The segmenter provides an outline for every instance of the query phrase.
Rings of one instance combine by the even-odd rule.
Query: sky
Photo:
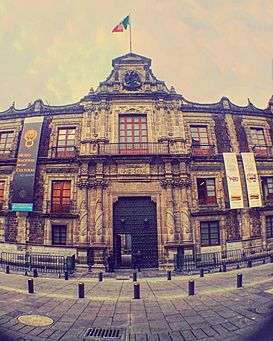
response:
[[[164,80],[169,88],[172,86],[188,100],[201,103],[209,103],[218,102],[222,96],[227,96],[235,104],[246,105],[249,98],[256,107],[266,108],[269,100],[273,93],[273,0],[265,0],[103,0],[0,0],[0,111],[7,110],[15,101],[15,107],[20,109],[39,98],[51,105],[63,105],[77,102],[86,95],[91,87],[96,88],[100,82],[106,79],[110,72],[112,59],[129,52],[129,32],[119,33],[111,33],[114,26],[131,12],[133,52],[151,58],[153,72],[158,79]]]

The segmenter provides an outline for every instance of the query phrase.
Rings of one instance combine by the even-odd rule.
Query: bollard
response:
[[[252,260],[248,260],[247,266],[248,268],[252,268]]]
[[[222,267],[220,265],[219,270],[219,272],[222,272]]]
[[[28,274],[27,269],[24,274],[24,276],[28,276]]]
[[[30,293],[34,293],[34,284],[33,279],[28,279],[28,292]]]
[[[36,278],[38,277],[38,272],[36,268],[34,268],[33,271],[33,277]]]
[[[204,269],[200,269],[200,277],[204,277]]]
[[[273,255],[270,255],[270,262],[273,263]]]
[[[6,265],[5,271],[7,275],[8,274],[10,273],[9,269],[9,265]]]
[[[266,259],[263,259],[263,264],[267,263],[266,262]]]
[[[171,280],[172,279],[172,275],[171,271],[167,271],[167,280]]]
[[[78,283],[78,294],[79,298],[84,298],[84,283]]]
[[[136,282],[137,280],[137,272],[133,272],[133,282]]]
[[[237,276],[237,288],[242,288],[242,273],[238,273]]]
[[[98,278],[100,282],[103,281],[103,274],[104,273],[100,272],[99,271]]]
[[[134,299],[140,299],[140,285],[139,283],[135,283],[134,286]]]
[[[227,270],[227,268],[226,263],[223,263],[223,272],[226,272]]]
[[[61,278],[61,273],[59,271],[58,276],[58,278]]]
[[[189,296],[190,295],[194,295],[194,280],[189,280],[188,285]]]
[[[64,274],[65,281],[66,279],[67,281],[69,277],[68,272],[69,271],[65,271]]]
[[[240,267],[239,264],[237,264],[237,271]]]

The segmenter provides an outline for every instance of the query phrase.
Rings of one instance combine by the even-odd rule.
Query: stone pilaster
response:
[[[17,235],[16,240],[17,242],[22,244],[26,244],[27,238],[27,213],[23,212],[19,212],[21,213],[17,213],[18,227]]]

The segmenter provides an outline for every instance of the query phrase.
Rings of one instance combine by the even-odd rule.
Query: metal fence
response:
[[[219,267],[225,264],[227,265],[232,264],[240,264],[248,262],[249,260],[253,260],[252,261],[265,259],[273,255],[273,251],[265,247],[261,246],[260,247],[248,248],[221,252],[207,253],[188,255],[175,254],[174,260],[175,270],[180,271],[191,272],[202,268],[207,269]]]
[[[38,254],[18,253],[2,252],[0,258],[0,266],[3,268],[9,265],[10,269],[22,271],[26,271],[36,269],[40,272],[50,272],[54,273],[62,272],[66,271],[73,272],[75,268],[75,255],[71,256],[60,256],[45,254]]]

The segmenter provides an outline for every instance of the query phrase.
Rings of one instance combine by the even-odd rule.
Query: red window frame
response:
[[[199,178],[197,179],[198,197],[199,205],[213,205],[217,204],[216,193],[215,179],[213,178]]]
[[[254,151],[256,155],[268,155],[268,152],[263,128],[250,128],[251,135],[251,139],[254,146]]]
[[[209,141],[208,130],[207,126],[200,125],[191,125],[190,128],[191,135],[192,141],[192,146],[193,154],[198,155],[209,155],[210,153],[210,146]]]
[[[119,149],[120,153],[125,154],[134,154],[144,153],[148,152],[148,136],[147,123],[147,119],[146,115],[119,115]]]
[[[200,222],[201,246],[203,247],[206,246],[215,246],[220,245],[220,236],[219,221],[202,221],[204,222]]]
[[[0,157],[3,158],[8,158],[10,154],[13,140],[13,131],[9,131],[7,132],[1,132],[0,135]]]
[[[0,183],[0,209],[3,209],[4,199],[4,186],[5,184],[2,180]]]
[[[58,180],[56,181],[52,181],[52,185],[51,206],[51,212],[62,213],[69,213],[71,200],[70,201],[71,195],[71,181],[62,181]]]
[[[74,127],[69,127],[65,128],[58,128],[57,142],[56,155],[58,157],[62,157],[66,158],[73,157],[75,154],[75,140],[76,128]]]

